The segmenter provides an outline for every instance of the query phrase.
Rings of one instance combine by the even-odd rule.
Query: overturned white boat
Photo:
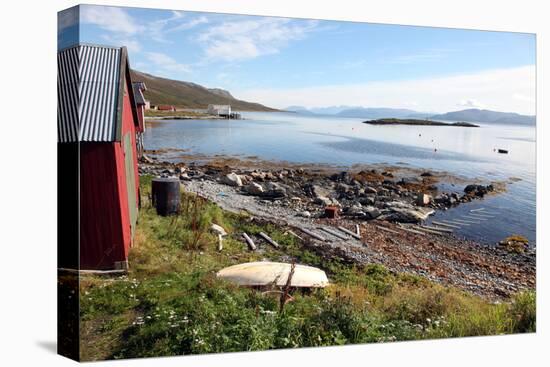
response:
[[[251,262],[236,265],[225,268],[221,270],[217,273],[217,277],[228,280],[243,286],[266,286],[270,285],[285,286],[292,268],[292,264],[275,262]],[[329,283],[325,272],[320,269],[309,266],[296,264],[294,270],[291,280],[290,287],[310,287],[321,288],[326,287]]]

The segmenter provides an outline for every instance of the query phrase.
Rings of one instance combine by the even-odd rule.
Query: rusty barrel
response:
[[[159,215],[166,216],[172,214],[178,213],[180,208],[180,183],[178,179],[174,178],[156,178],[152,180],[152,203]]]

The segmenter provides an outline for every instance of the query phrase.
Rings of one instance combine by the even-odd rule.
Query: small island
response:
[[[479,127],[479,125],[471,124],[473,123],[463,122],[447,123],[439,121],[428,120],[422,119],[409,119],[387,118],[381,118],[383,119],[370,120],[362,122],[364,123],[374,125],[405,125],[428,126],[447,126],[470,127]]]

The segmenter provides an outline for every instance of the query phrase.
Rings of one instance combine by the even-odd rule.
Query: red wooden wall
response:
[[[116,262],[121,262],[127,260],[129,249],[132,243],[132,238],[128,200],[124,153],[122,141],[112,142],[80,142],[80,269],[112,269]],[[135,121],[128,92],[129,84],[127,83],[123,104],[121,138],[129,132],[132,140],[133,159],[136,193],[135,199],[137,206],[139,195],[138,191],[139,183],[136,146],[136,126],[139,122]]]

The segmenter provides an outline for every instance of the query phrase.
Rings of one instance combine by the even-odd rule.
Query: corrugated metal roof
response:
[[[121,63],[127,61],[122,59],[122,48],[90,45],[80,45],[58,52],[58,142],[92,141],[101,142],[115,141],[117,137],[117,109],[119,102],[119,98]]]

